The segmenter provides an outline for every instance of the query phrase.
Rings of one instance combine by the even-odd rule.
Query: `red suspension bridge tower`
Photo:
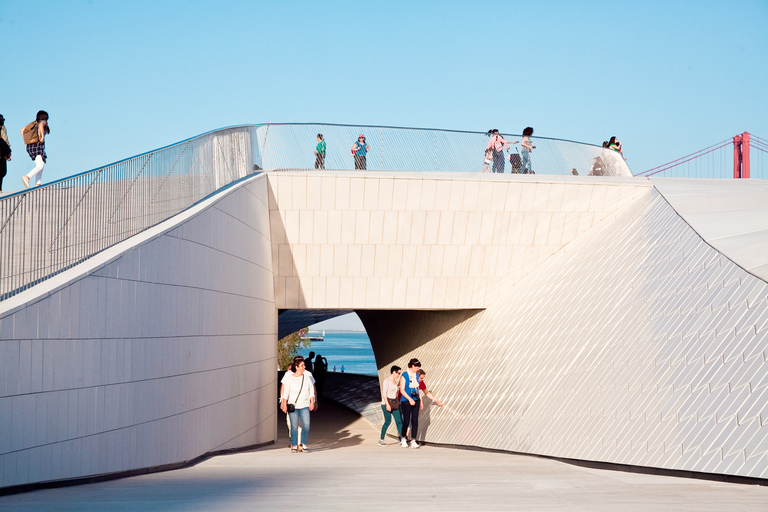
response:
[[[734,178],[750,178],[750,135],[747,131],[739,135],[733,136],[734,152]]]
[[[743,133],[667,163],[639,173],[635,176],[697,177],[704,178],[725,178],[746,179],[751,178],[768,179],[768,141],[747,132]],[[730,148],[733,144],[733,172],[730,171]]]

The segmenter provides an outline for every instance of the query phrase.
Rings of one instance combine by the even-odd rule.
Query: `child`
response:
[[[522,162],[522,173],[526,173],[535,174],[532,168],[530,158],[530,152],[536,147],[532,145],[531,138],[534,131],[532,127],[526,127],[523,131],[523,137],[521,143],[522,148],[521,152]]]
[[[485,173],[486,171],[491,172],[492,158],[492,151],[494,151],[490,148],[485,149],[485,156],[484,163],[482,169],[482,173]]]

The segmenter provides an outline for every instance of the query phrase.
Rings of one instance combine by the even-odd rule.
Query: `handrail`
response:
[[[315,135],[322,132],[328,145],[325,167],[329,169],[353,169],[355,165],[350,150],[359,133],[366,133],[370,148],[366,162],[367,170],[384,170],[481,172],[488,137],[482,132],[379,126],[312,123],[281,123],[233,126],[215,130],[92,170],[0,198],[0,302],[73,266],[107,248],[182,211],[213,192],[261,168],[269,170],[314,168]],[[573,167],[583,174],[631,176],[631,172],[615,152],[593,145],[535,136],[532,141],[536,148],[530,155],[533,170],[539,174],[570,174]],[[511,162],[505,153],[504,168],[510,173]],[[518,144],[511,152],[521,152]],[[521,137],[504,135],[509,140]],[[517,156],[518,172],[521,159]]]
[[[322,133],[327,144],[325,168],[337,170],[354,169],[356,163],[349,152],[359,133],[365,135],[371,151],[366,157],[366,170],[390,170],[458,172],[481,172],[484,155],[484,150],[489,140],[484,132],[382,126],[315,123],[268,123],[256,125],[259,153],[259,165],[266,169],[309,169],[315,166],[314,147],[315,134]],[[537,136],[531,139],[536,148],[529,156],[535,173],[571,175],[574,168],[581,175],[606,175],[631,177],[632,173],[618,153],[595,145]],[[505,173],[511,170],[510,154],[518,153],[514,158],[518,164],[526,160],[519,142],[511,147],[503,158]],[[521,135],[501,134],[508,140],[521,140]]]
[[[241,126],[213,131],[103,167],[0,198],[0,300],[6,299],[77,264],[101,251],[182,211],[223,186],[254,172],[254,157],[252,145],[255,127]]]

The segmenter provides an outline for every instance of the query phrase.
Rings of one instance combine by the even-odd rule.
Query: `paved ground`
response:
[[[618,511],[768,511],[768,487],[752,486],[587,469],[541,458],[426,446],[417,450],[399,448],[391,439],[387,448],[377,446],[378,432],[365,418],[334,402],[323,402],[321,410],[313,418],[310,454],[290,454],[285,429],[279,429],[282,437],[276,445],[248,452],[213,458],[192,468],[101,483],[0,497],[0,511],[248,511],[261,510],[360,511],[401,509],[407,503],[420,512],[431,511]]]

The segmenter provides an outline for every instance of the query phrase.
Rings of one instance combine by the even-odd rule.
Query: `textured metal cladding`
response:
[[[558,252],[504,292],[495,304],[440,333],[430,333],[422,327],[434,321],[434,312],[414,312],[387,320],[386,325],[366,322],[375,349],[387,345],[386,355],[402,352],[399,358],[386,357],[385,368],[393,360],[403,364],[412,354],[423,361],[430,389],[446,403],[442,409],[432,405],[424,410],[426,426],[419,435],[429,441],[624,464],[767,478],[768,470],[768,285],[728,260],[701,239],[655,190],[648,190],[605,229],[587,231],[572,249]],[[413,348],[405,333],[419,333],[420,346]]]

